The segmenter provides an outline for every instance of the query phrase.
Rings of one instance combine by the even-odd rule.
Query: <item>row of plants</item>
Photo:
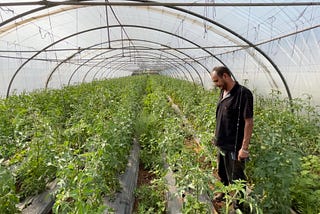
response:
[[[255,188],[254,192],[264,210],[276,213],[289,213],[290,207],[300,213],[319,213],[320,195],[320,185],[318,181],[320,176],[320,172],[319,168],[320,164],[320,150],[319,146],[320,139],[319,128],[320,124],[319,109],[311,106],[308,99],[305,100],[297,99],[291,101],[280,99],[280,95],[278,91],[272,91],[268,98],[260,96],[256,96],[255,118],[255,129],[251,146],[252,154],[252,161],[248,170]]]
[[[0,101],[0,185],[0,211],[5,214],[18,212],[16,204],[25,198],[43,191],[49,182],[57,180],[56,200],[53,211],[57,213],[102,213],[105,208],[102,202],[103,196],[112,194],[119,190],[118,175],[124,171],[134,135],[138,136],[141,147],[141,160],[145,168],[151,171],[156,176],[149,186],[143,186],[136,191],[136,196],[140,199],[138,213],[164,213],[166,205],[165,162],[174,173],[179,198],[183,201],[182,213],[208,213],[210,208],[199,196],[206,195],[212,197],[215,192],[220,191],[227,193],[244,191],[244,186],[241,182],[225,187],[215,178],[217,149],[211,144],[215,123],[215,108],[219,92],[215,90],[209,91],[185,81],[158,76],[135,76],[69,87],[59,90],[44,91],[12,97]],[[281,99],[277,91],[273,91],[268,97],[259,96],[255,93],[254,131],[250,145],[251,159],[247,166],[248,185],[251,190],[250,196],[244,200],[258,213],[290,213],[290,207],[300,213],[319,213],[319,195],[320,159],[319,110],[311,106],[307,100],[298,100],[289,101]],[[173,110],[168,98],[178,105],[188,122]],[[234,198],[230,197],[222,209],[223,213],[228,213],[228,206]]]
[[[179,80],[166,79],[162,78],[159,82],[161,87],[165,87],[165,91],[180,108],[182,112],[182,117],[186,116],[187,121],[185,121],[189,135],[190,140],[193,141],[193,150],[191,156],[197,157],[188,166],[188,161],[182,161],[181,164],[186,173],[180,177],[179,174],[176,176],[178,185],[185,189],[192,184],[191,192],[195,193],[199,192],[201,194],[194,194],[193,204],[185,204],[189,208],[183,212],[186,213],[192,213],[200,207],[201,201],[199,197],[200,195],[207,194],[211,200],[215,192],[224,192],[228,196],[226,202],[223,207],[219,207],[219,211],[225,213],[229,213],[230,207],[234,201],[238,199],[242,202],[246,202],[256,214],[261,212],[256,201],[251,197],[247,197],[245,200],[239,197],[244,190],[245,184],[242,182],[237,182],[234,184],[227,187],[223,186],[217,179],[217,175],[216,154],[218,153],[217,148],[213,146],[211,141],[214,132],[215,118],[215,108],[218,96],[217,91],[209,91],[205,90],[199,86],[193,85],[185,81]],[[211,207],[204,206],[196,213],[209,213],[213,212]],[[190,158],[190,154],[186,154],[188,158]]]
[[[319,213],[320,184],[317,181],[320,177],[319,165],[320,166],[319,150],[320,135],[319,131],[320,121],[319,108],[311,106],[310,97],[306,99],[295,99],[291,101],[285,99],[281,99],[278,91],[272,91],[268,97],[255,94],[255,102],[254,131],[250,146],[252,160],[247,167],[247,172],[249,179],[249,185],[252,191],[249,203],[253,200],[264,213],[290,213],[290,207],[300,213]],[[214,129],[215,104],[211,103],[217,101],[218,91],[205,91],[187,82],[176,80],[168,79],[163,81],[163,85],[168,90],[170,95],[181,108],[188,119],[192,123],[197,135],[201,138],[201,145],[205,148],[211,148],[210,142]],[[234,188],[230,187],[234,191],[235,189],[241,191],[235,183]],[[205,151],[215,151],[210,149],[205,149]]]
[[[105,195],[113,195],[120,187],[118,177],[125,169],[127,163],[127,159],[132,143],[134,121],[139,110],[138,106],[141,95],[144,91],[144,78],[136,77],[132,79],[127,78],[68,87],[61,90],[44,91],[16,96],[12,96],[8,99],[0,101],[1,132],[0,154],[1,164],[0,181],[1,185],[0,198],[0,213],[19,213],[16,204],[28,197],[40,193],[45,189],[47,184],[55,179],[58,184],[55,203],[53,209],[54,213],[75,213],[102,212],[105,208],[102,201]]]
[[[138,206],[134,213],[144,214],[147,213],[165,213],[166,209],[166,199],[165,195],[167,190],[165,178],[164,177],[166,173],[164,168],[163,151],[160,147],[159,143],[159,139],[163,137],[162,131],[164,130],[164,121],[168,116],[168,112],[163,109],[168,109],[164,94],[157,90],[152,86],[152,77],[148,76],[145,90],[145,94],[141,102],[141,111],[135,123],[135,132],[140,144],[141,149],[140,152],[140,166],[142,167],[152,175],[152,179],[149,183],[140,185],[135,191],[135,197],[138,202]]]
[[[143,186],[137,190],[137,197],[140,198],[139,204],[144,204],[139,208],[138,213],[165,213],[165,200],[164,194],[166,190],[162,184],[166,182],[164,178],[167,172],[164,165],[166,163],[173,172],[178,192],[176,196],[179,200],[183,200],[182,213],[207,213],[210,209],[210,205],[201,199],[201,195],[208,194],[211,184],[215,183],[215,178],[212,173],[212,166],[200,161],[201,154],[197,152],[197,145],[192,141],[193,135],[188,128],[180,115],[176,114],[168,99],[167,88],[162,85],[162,77],[149,77],[146,91],[146,95],[143,102],[143,109],[137,124],[137,133],[139,133],[139,139],[141,146],[141,160],[146,168],[156,174],[157,176],[149,187],[149,191],[146,191],[147,187]],[[149,197],[154,195],[161,196],[160,198],[154,197],[152,201]],[[140,200],[145,198],[145,202]]]

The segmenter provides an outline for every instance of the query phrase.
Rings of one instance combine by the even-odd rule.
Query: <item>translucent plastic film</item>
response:
[[[144,73],[161,74],[194,82],[208,88],[213,87],[209,74],[214,66],[223,65],[229,67],[237,80],[260,93],[267,94],[274,90],[280,91],[282,96],[291,98],[311,96],[316,104],[320,104],[319,86],[320,76],[319,60],[320,56],[320,5],[318,1],[262,1],[257,4],[250,1],[165,1],[154,2],[133,0],[129,1],[49,1],[36,2],[26,1],[6,1],[0,0],[0,95],[4,97],[25,91],[48,88],[58,88],[71,84],[78,84],[99,79],[112,78]]]

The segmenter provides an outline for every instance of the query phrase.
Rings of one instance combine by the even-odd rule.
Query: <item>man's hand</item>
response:
[[[242,148],[241,148],[238,153],[238,159],[239,161],[243,159],[245,159],[249,157],[249,151]]]

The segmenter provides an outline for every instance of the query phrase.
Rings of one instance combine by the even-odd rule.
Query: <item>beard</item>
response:
[[[227,89],[227,85],[225,81],[223,80],[219,86],[218,87],[222,90],[226,90]]]

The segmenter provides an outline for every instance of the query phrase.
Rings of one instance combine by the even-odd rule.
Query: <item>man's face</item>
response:
[[[222,77],[220,77],[215,73],[217,72],[214,72],[211,74],[211,78],[215,86],[218,87],[223,90],[226,89],[225,73]]]

